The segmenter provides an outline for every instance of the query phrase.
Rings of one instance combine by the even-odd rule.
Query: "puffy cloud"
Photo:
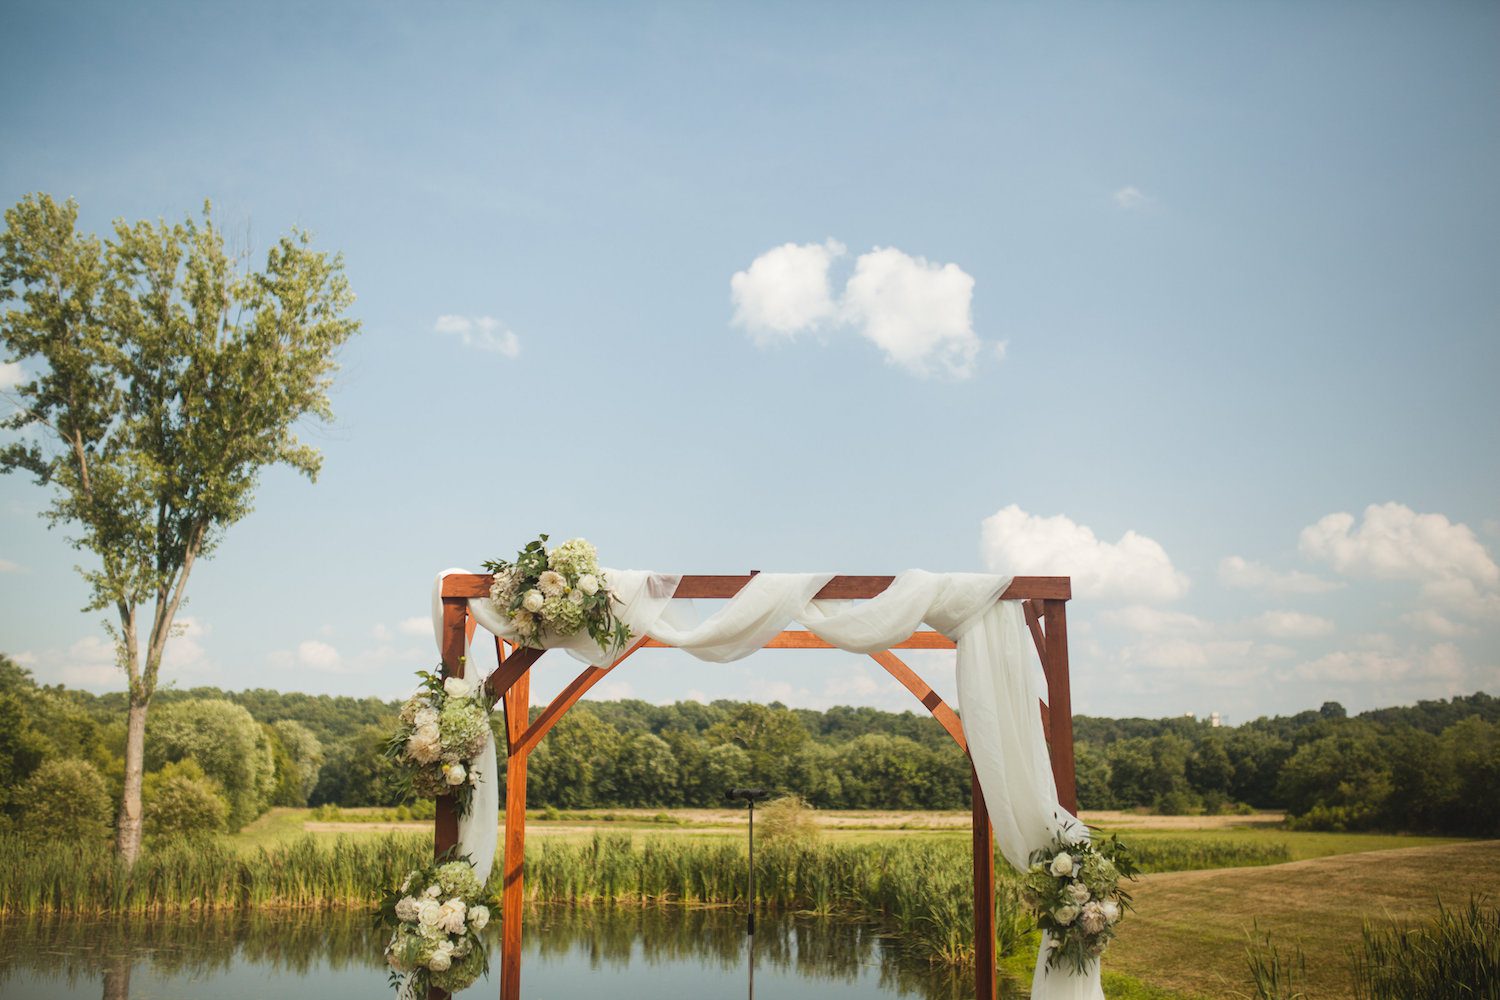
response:
[[[744,328],[756,342],[763,345],[809,331],[834,318],[838,308],[832,294],[829,271],[832,260],[845,254],[845,247],[836,241],[829,240],[822,244],[783,244],[757,257],[747,270],[738,272],[731,277],[731,299],[735,307],[734,323]]]
[[[397,629],[402,635],[419,636],[426,636],[431,634],[433,626],[431,617],[414,616],[401,620],[397,625]]]
[[[309,639],[299,643],[294,653],[288,654],[284,652],[273,654],[273,659],[281,665],[288,666],[299,666],[321,671],[337,672],[341,670],[342,664],[340,653],[333,645],[317,640]]]
[[[1260,563],[1247,560],[1239,556],[1230,556],[1221,560],[1218,569],[1219,582],[1228,587],[1256,590],[1276,594],[1309,594],[1326,592],[1344,586],[1341,582],[1327,580],[1312,574],[1299,571],[1277,571]]]
[[[1127,607],[1103,612],[1099,616],[1104,623],[1119,626],[1144,635],[1174,634],[1179,635],[1206,635],[1213,631],[1212,623],[1188,613],[1163,610],[1141,605],[1132,605]]]
[[[1467,525],[1451,522],[1442,514],[1419,514],[1401,503],[1370,504],[1365,510],[1363,523],[1356,526],[1356,517],[1346,512],[1329,514],[1301,532],[1299,547],[1305,555],[1325,562],[1341,573],[1353,577],[1438,583],[1467,580],[1470,584],[1492,587],[1500,582],[1500,569]]]
[[[1012,504],[983,520],[981,553],[987,566],[994,572],[1018,575],[1071,575],[1075,594],[1097,598],[1121,598],[1144,602],[1170,601],[1186,594],[1189,578],[1175,568],[1162,546],[1152,539],[1129,530],[1114,544],[1097,538],[1091,529],[1062,515],[1046,517],[1029,514]]]
[[[0,362],[0,391],[11,389],[20,384],[25,379],[26,373],[17,362]]]
[[[24,572],[24,568],[19,564],[7,559],[0,558],[0,573],[19,573]]]
[[[1476,630],[1469,626],[1455,622],[1434,609],[1420,609],[1401,616],[1401,621],[1411,627],[1447,638],[1452,638],[1474,634]]]
[[[1297,676],[1307,680],[1346,682],[1361,685],[1415,680],[1444,682],[1455,690],[1465,675],[1464,659],[1457,647],[1450,643],[1439,643],[1429,649],[1395,653],[1382,648],[1339,650],[1298,665],[1294,671]]]
[[[464,346],[500,355],[508,359],[514,359],[519,356],[521,348],[518,335],[492,316],[469,317],[460,315],[445,314],[438,317],[434,325],[434,331],[441,334],[457,336]]]
[[[1112,199],[1118,208],[1128,210],[1140,207],[1148,200],[1146,195],[1136,187],[1127,185],[1113,192]]]
[[[919,375],[930,375],[936,370],[958,378],[972,376],[981,344],[972,327],[971,307],[974,279],[953,263],[937,264],[892,248],[879,248],[860,256],[844,293],[843,314],[848,321],[883,351],[889,361]]]
[[[1327,618],[1291,610],[1272,610],[1251,619],[1250,624],[1259,631],[1274,637],[1291,639],[1316,637],[1331,634],[1335,629],[1335,623]]]
[[[762,346],[832,325],[848,326],[880,348],[889,362],[920,376],[940,374],[963,379],[974,373],[982,344],[973,329],[971,314],[974,279],[954,263],[935,263],[892,247],[874,249],[856,258],[853,272],[841,295],[835,296],[829,270],[834,260],[846,254],[843,245],[832,239],[822,244],[786,244],[769,250],[731,278],[731,300],[735,308],[733,321]],[[996,356],[1004,358],[1004,343],[996,346]]]

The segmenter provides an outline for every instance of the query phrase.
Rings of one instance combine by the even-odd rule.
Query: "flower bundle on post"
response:
[[[1065,830],[1046,848],[1031,853],[1030,866],[1023,876],[1023,898],[1041,929],[1051,938],[1047,962],[1049,969],[1066,963],[1080,974],[1105,951],[1125,910],[1131,908],[1131,895],[1120,887],[1121,879],[1133,879],[1138,872],[1126,846],[1116,836],[1097,846],[1088,840],[1074,841]]]
[[[615,617],[612,606],[614,598],[599,567],[595,547],[580,537],[565,542],[549,551],[545,546],[548,536],[543,533],[518,553],[514,561],[490,560],[483,567],[494,575],[489,597],[497,612],[507,617],[522,645],[539,648],[545,636],[568,637],[584,629],[604,649],[619,648],[630,640],[630,629]]]
[[[476,684],[467,678],[451,677],[445,679],[435,672],[419,671],[420,685],[418,692],[406,701],[400,710],[398,727],[387,742],[384,756],[395,761],[412,793],[431,799],[445,794],[452,795],[459,815],[467,814],[477,776],[467,763],[483,749],[489,726],[489,713]]]
[[[379,923],[395,928],[385,953],[391,971],[391,983],[403,996],[426,997],[430,986],[453,992],[467,987],[488,971],[488,955],[479,934],[491,917],[475,870],[466,859],[433,863],[408,874],[399,889],[387,893],[380,908]]]

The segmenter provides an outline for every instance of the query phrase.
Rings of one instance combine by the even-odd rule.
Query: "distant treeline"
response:
[[[1086,809],[1143,807],[1172,813],[1282,807],[1305,827],[1500,834],[1500,699],[1481,694],[1347,716],[1339,705],[1222,728],[1188,717],[1157,719],[1075,718],[1080,805]],[[527,799],[536,808],[717,806],[729,787],[751,784],[800,795],[820,808],[957,809],[969,806],[970,773],[967,761],[938,724],[925,714],[847,707],[819,711],[731,701],[661,705],[627,700],[583,703],[573,708],[532,754]],[[153,702],[147,734],[147,821],[159,833],[200,828],[236,828],[272,805],[394,806],[401,804],[400,783],[380,751],[394,721],[396,702],[260,690],[236,692],[201,688],[160,692]],[[24,669],[0,656],[0,828],[57,810],[78,815],[80,797],[97,804],[106,823],[119,790],[125,697],[38,686]],[[58,787],[69,789],[68,801],[51,802]]]

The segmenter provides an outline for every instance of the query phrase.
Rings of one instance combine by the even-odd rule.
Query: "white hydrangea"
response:
[[[417,921],[420,910],[420,902],[409,895],[397,902],[394,910],[396,917],[402,921]]]
[[[441,889],[439,885],[433,884],[428,887],[425,891],[425,895],[430,898],[435,899],[441,895]]]

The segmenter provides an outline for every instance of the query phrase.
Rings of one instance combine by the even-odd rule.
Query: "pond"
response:
[[[826,918],[760,916],[755,936],[753,980],[743,914],[728,909],[539,907],[527,914],[521,979],[527,1000],[559,1000],[594,996],[620,1000],[757,996],[765,1000],[838,1000],[896,996],[949,1000],[972,996],[972,975],[937,969],[906,954],[868,925]],[[368,915],[348,912],[278,914],[261,912],[167,918],[0,920],[0,998],[158,1000],[208,996],[221,1000],[393,997],[380,956],[386,933],[372,926]],[[459,996],[477,998],[498,996],[499,934],[491,928],[491,974]]]

